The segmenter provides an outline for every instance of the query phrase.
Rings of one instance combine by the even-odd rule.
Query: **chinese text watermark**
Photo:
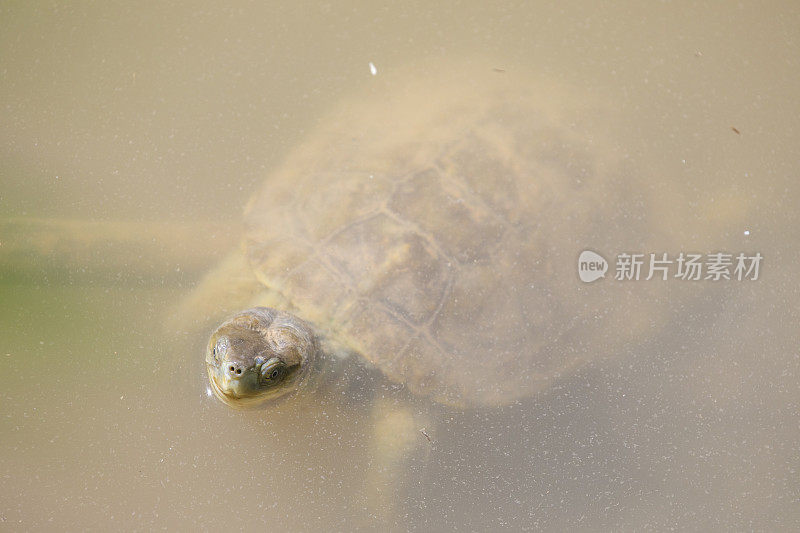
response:
[[[747,280],[754,281],[758,279],[763,256],[757,252],[751,255],[740,253],[736,254],[721,252],[702,254],[680,252],[676,255],[670,256],[666,253],[618,253],[614,267],[614,279],[618,281],[632,281],[657,279],[664,280],[671,278],[692,281]],[[580,279],[585,282],[591,282],[605,276],[610,266],[603,256],[590,250],[585,250],[580,255],[578,261],[578,271]]]

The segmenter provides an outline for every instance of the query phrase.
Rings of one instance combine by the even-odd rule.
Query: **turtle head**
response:
[[[306,323],[291,314],[264,307],[259,307],[240,312],[223,323],[211,335],[206,353],[206,366],[211,389],[220,400],[233,407],[250,407],[283,397],[299,389],[303,384],[317,352],[317,345],[314,333]]]

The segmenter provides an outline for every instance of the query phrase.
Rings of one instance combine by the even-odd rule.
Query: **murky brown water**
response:
[[[800,527],[800,410],[797,271],[800,152],[798,117],[800,9],[788,3],[694,6],[631,3],[603,9],[582,3],[498,7],[475,3],[455,7],[330,5],[138,7],[4,4],[0,9],[0,150],[0,477],[0,528],[12,530],[202,529],[339,530],[641,529],[790,530]],[[674,248],[647,252],[760,252],[764,258],[759,280],[723,282],[686,303],[687,282],[672,281],[672,291],[654,305],[669,316],[668,328],[559,382],[553,390],[503,408],[462,411],[414,402],[430,433],[394,474],[375,474],[372,440],[377,422],[369,408],[375,397],[404,402],[406,391],[390,386],[352,392],[344,401],[333,393],[263,411],[234,412],[207,396],[201,361],[206,337],[164,328],[165,317],[205,272],[238,243],[241,208],[263,179],[335,103],[396,69],[474,55],[497,57],[497,69],[524,68],[609,103],[608,141],[638,174],[641,186],[661,199],[658,215]]]

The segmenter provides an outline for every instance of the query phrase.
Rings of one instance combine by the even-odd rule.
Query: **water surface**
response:
[[[693,5],[620,3],[611,8],[581,3],[378,7],[346,4],[131,7],[119,4],[77,6],[55,3],[0,6],[0,117],[0,399],[0,524],[12,530],[271,528],[277,530],[619,529],[790,530],[800,526],[798,343],[798,169],[799,11],[794,4]],[[670,313],[669,327],[564,379],[552,390],[503,408],[466,411],[413,404],[429,417],[430,443],[424,435],[396,479],[373,476],[370,442],[376,423],[367,403],[333,398],[263,411],[235,412],[207,396],[201,361],[206,336],[164,326],[165,316],[213,265],[239,244],[241,208],[263,180],[336,102],[396,68],[476,55],[498,57],[498,71],[518,66],[578,89],[620,111],[607,127],[613,144],[637,173],[640,185],[683,213],[658,230],[676,237],[676,249],[645,252],[759,252],[765,257],[759,281],[727,282],[683,306],[681,283],[660,305]],[[377,395],[402,399],[404,392],[387,385]]]

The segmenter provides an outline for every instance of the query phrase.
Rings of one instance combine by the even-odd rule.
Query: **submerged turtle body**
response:
[[[644,248],[653,231],[644,200],[611,150],[596,143],[604,127],[596,117],[597,107],[556,88],[507,71],[504,75],[478,65],[411,80],[403,75],[377,83],[368,93],[343,104],[273,174],[246,208],[246,258],[273,306],[297,316],[318,335],[365,358],[392,380],[406,385],[415,394],[456,406],[498,406],[532,394],[599,353],[614,350],[635,338],[649,322],[647,288],[635,294],[604,281],[584,286],[574,270],[579,253],[587,247]]]

